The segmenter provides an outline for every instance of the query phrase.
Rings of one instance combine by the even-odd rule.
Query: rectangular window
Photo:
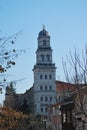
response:
[[[47,79],[47,75],[45,75],[45,79]]]
[[[43,46],[46,46],[46,40],[43,40]]]
[[[45,90],[47,90],[47,86],[45,86]]]
[[[40,79],[44,78],[42,77],[44,76],[40,75]]]
[[[43,108],[41,108],[41,112],[43,113]]]
[[[52,79],[52,75],[49,75],[49,79]]]
[[[40,97],[40,101],[42,102],[43,101],[43,97]]]
[[[45,97],[45,101],[48,101],[48,97]]]
[[[43,86],[40,86],[40,90],[42,91],[43,90]]]
[[[52,97],[50,97],[50,103],[52,101]]]
[[[49,90],[52,90],[52,86],[49,86]]]
[[[45,112],[47,113],[47,108],[45,108]]]

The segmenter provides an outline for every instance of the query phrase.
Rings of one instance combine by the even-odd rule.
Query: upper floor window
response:
[[[43,40],[43,46],[46,46],[46,40]]]
[[[52,79],[52,75],[49,75],[49,79]]]
[[[45,101],[48,101],[48,97],[45,97]]]
[[[45,79],[47,79],[47,75],[45,75]]]
[[[47,90],[47,86],[45,86],[45,90]]]
[[[43,113],[43,108],[41,108],[41,112]]]
[[[45,112],[47,113],[47,108],[45,108]]]
[[[40,97],[40,101],[42,102],[43,101],[43,97]]]
[[[50,97],[50,103],[52,101],[52,97]]]
[[[47,60],[50,61],[50,55],[47,55]]]
[[[40,86],[40,90],[43,90],[43,86]]]
[[[49,90],[52,90],[52,86],[49,86]]]
[[[42,77],[44,76],[40,75],[40,79],[44,78]]]
[[[41,56],[41,60],[44,61],[44,55],[42,54]]]

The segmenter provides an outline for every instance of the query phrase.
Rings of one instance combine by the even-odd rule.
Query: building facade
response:
[[[42,30],[42,31],[39,32],[37,40],[38,42],[38,46],[36,52],[36,64],[35,64],[33,69],[34,77],[34,111],[35,115],[39,114],[43,115],[47,115],[47,106],[50,104],[52,104],[56,102],[55,100],[56,96],[56,82],[55,84],[56,78],[56,68],[54,62],[53,64],[52,55],[52,49],[50,45],[50,37],[48,33],[45,29],[44,26]]]
[[[62,116],[63,111],[65,116],[66,111],[67,111],[69,116],[71,113],[70,113],[72,109],[70,108],[67,110],[66,109],[67,104],[65,107],[65,111],[64,109],[62,112],[62,114],[60,108],[62,104],[68,102],[68,101],[71,102],[71,98],[70,97],[72,92],[77,90],[75,84],[71,84],[63,81],[56,81],[56,86],[57,98],[57,102],[54,104],[48,106],[48,110],[47,123],[47,128],[50,130],[62,130],[63,126],[62,128],[63,121],[62,123],[63,118],[63,114]],[[70,123],[69,123],[68,126],[72,124]],[[72,105],[71,105],[72,107],[74,106]],[[68,130],[67,128],[66,130]]]

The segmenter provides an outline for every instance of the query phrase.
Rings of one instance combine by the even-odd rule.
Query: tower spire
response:
[[[45,25],[43,25],[43,30],[45,30]]]

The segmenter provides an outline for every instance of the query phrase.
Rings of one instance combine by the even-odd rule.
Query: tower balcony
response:
[[[34,69],[38,68],[39,69],[46,69],[44,68],[49,69],[47,68],[52,69],[56,69],[55,64],[56,63],[47,63],[49,64],[45,63],[36,63],[38,64],[34,65]]]

